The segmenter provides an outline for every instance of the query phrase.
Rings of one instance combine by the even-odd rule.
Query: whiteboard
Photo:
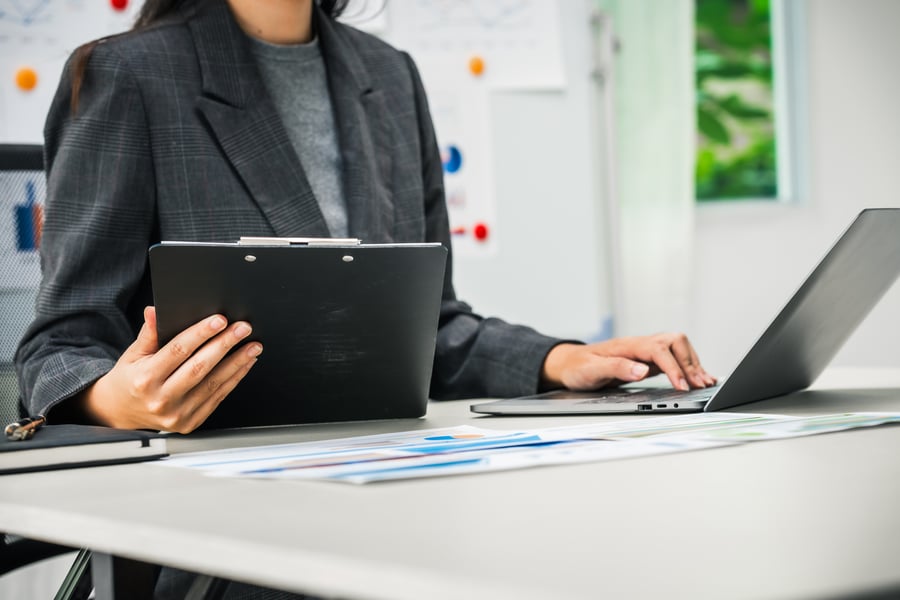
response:
[[[42,143],[42,130],[47,111],[58,84],[65,61],[78,46],[90,40],[129,29],[140,5],[134,0],[0,0],[0,113],[0,143]],[[29,70],[36,79],[34,88],[26,89],[20,86],[19,76]]]

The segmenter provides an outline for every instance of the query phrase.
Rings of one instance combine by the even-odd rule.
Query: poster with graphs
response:
[[[463,0],[392,0],[386,4],[386,39],[398,48],[408,51],[416,62],[425,85],[438,141],[441,147],[447,203],[456,257],[477,259],[495,256],[499,250],[501,221],[497,213],[493,158],[495,150],[491,128],[491,94],[501,91],[559,91],[565,86],[558,8],[553,0],[494,0],[490,2]]]
[[[141,2],[135,0],[0,0],[0,116],[0,143],[41,143],[43,123],[66,59],[79,45],[96,38],[129,29]]]

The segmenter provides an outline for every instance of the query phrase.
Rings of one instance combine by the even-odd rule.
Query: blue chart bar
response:
[[[17,235],[17,250],[22,251],[34,251],[39,247],[41,230],[42,208],[36,201],[34,181],[30,180],[25,183],[26,203],[15,206],[15,215]]]

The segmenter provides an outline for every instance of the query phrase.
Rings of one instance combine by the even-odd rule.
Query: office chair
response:
[[[0,192],[3,196],[1,205],[6,213],[2,218],[13,226],[0,229],[0,330],[0,415],[4,424],[21,417],[18,389],[12,362],[15,348],[33,317],[33,307],[39,270],[37,251],[39,245],[42,213],[39,198],[43,185],[43,162],[41,145],[0,145]]]
[[[1,217],[13,226],[0,229],[0,427],[23,416],[13,361],[14,352],[34,314],[34,302],[40,275],[37,251],[40,241],[42,218],[41,199],[45,185],[44,181],[42,147],[38,145],[16,145],[0,144],[0,207],[7,212]],[[0,533],[0,575],[30,564],[77,549]],[[76,593],[66,597],[79,597]]]

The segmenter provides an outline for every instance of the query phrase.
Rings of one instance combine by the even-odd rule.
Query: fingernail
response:
[[[251,332],[251,328],[245,324],[239,324],[234,331],[234,335],[239,338],[246,337]]]
[[[260,355],[262,351],[262,346],[257,344],[253,344],[248,347],[247,355],[251,357],[256,357]]]
[[[209,325],[212,330],[216,331],[220,330],[225,327],[226,323],[225,319],[219,316],[216,316],[209,320]]]
[[[679,381],[679,389],[686,391],[690,389],[687,382],[683,377]]]
[[[632,367],[631,372],[634,377],[641,378],[647,375],[649,368],[646,364],[636,364]]]

